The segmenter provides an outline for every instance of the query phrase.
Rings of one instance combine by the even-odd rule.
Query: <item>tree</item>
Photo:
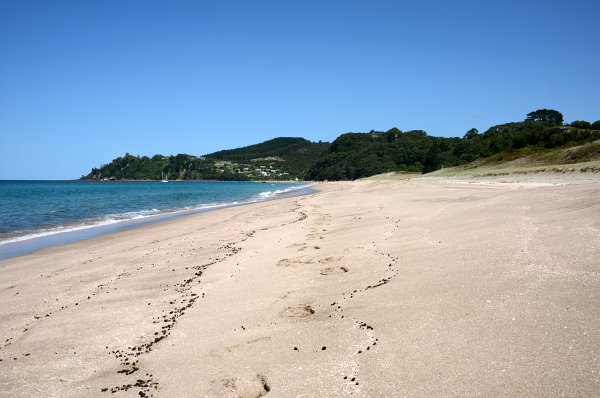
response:
[[[526,120],[530,120],[547,123],[554,125],[562,125],[563,121],[563,115],[559,112],[555,110],[549,109],[540,109],[536,111],[527,114]]]
[[[596,130],[600,130],[600,120],[599,120],[592,123],[592,129]]]
[[[437,170],[440,166],[441,162],[440,161],[440,150],[437,142],[434,142],[429,148],[425,157],[424,162],[423,173],[428,173]]]
[[[479,137],[478,130],[475,128],[471,128],[473,129],[468,130],[466,134],[465,134],[463,138],[468,140],[476,138],[478,135]]]
[[[592,124],[586,121],[575,121],[570,124],[573,127],[581,129],[590,129],[592,128]]]
[[[391,142],[397,140],[398,138],[402,133],[402,131],[395,127],[386,132],[386,137],[388,142]]]

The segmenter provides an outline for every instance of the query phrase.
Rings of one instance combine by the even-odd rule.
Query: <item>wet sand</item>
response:
[[[318,194],[217,210],[39,251],[22,257],[0,261],[0,396],[294,397],[299,396],[596,396],[600,394],[600,260],[600,178],[593,174],[583,179],[492,181],[363,181],[320,184]]]

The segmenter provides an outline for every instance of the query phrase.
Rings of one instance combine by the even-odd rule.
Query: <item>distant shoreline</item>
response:
[[[170,182],[245,182],[268,183],[316,183],[319,181],[303,180],[164,180]],[[103,182],[162,182],[162,180],[152,179],[116,179],[112,180],[104,179],[100,180],[96,179],[76,179],[74,180],[55,180],[58,181],[80,181]]]

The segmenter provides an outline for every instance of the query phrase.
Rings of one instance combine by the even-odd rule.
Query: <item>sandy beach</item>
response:
[[[565,175],[543,175],[486,180],[423,180],[335,182],[316,185],[320,193],[216,210],[40,251],[0,262],[0,397],[75,397],[272,397],[599,396],[600,388],[600,176],[591,173],[582,178]]]

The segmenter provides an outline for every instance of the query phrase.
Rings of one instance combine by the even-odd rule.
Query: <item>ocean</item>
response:
[[[311,186],[303,183],[211,182],[179,181],[103,181],[0,181],[0,259],[20,255],[38,248],[65,243],[126,229],[160,220],[221,207],[255,202],[273,198],[280,194],[293,192]]]

